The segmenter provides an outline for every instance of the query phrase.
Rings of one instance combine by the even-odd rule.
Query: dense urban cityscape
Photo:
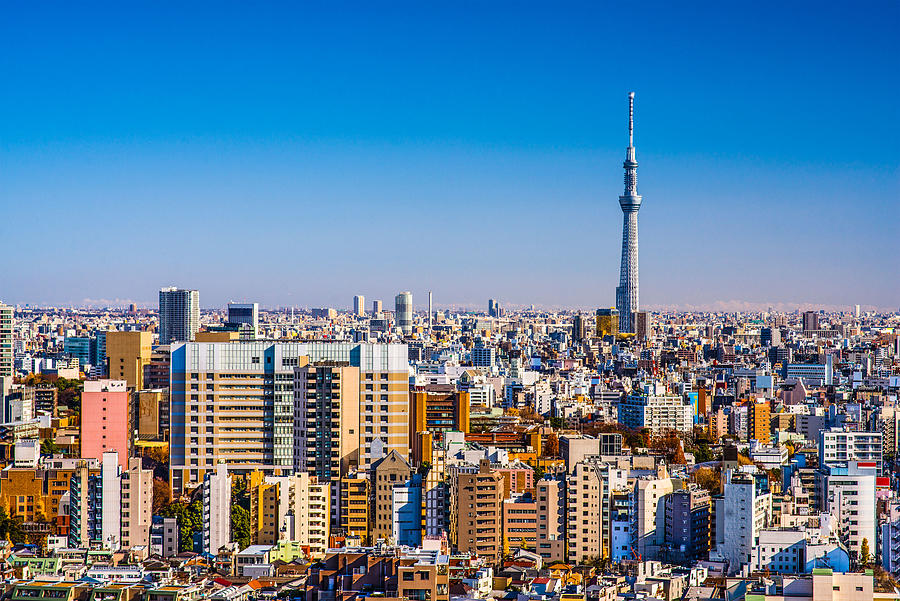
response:
[[[897,459],[900,417],[900,314],[861,310],[723,313],[641,311],[639,303],[637,171],[633,92],[629,100],[620,280],[615,306],[591,311],[509,311],[495,298],[481,312],[436,310],[429,291],[426,311],[415,311],[413,292],[399,292],[391,308],[357,294],[350,308],[260,310],[258,302],[229,303],[225,310],[201,310],[199,290],[162,287],[157,308],[73,309],[0,306],[0,387],[5,468],[0,473],[0,526],[4,535],[3,568],[13,599],[252,599],[457,601],[496,598],[523,601],[612,601],[618,599],[900,599],[900,483]]]
[[[0,601],[900,601],[900,103],[900,3],[876,0],[859,7],[836,3],[716,4],[639,2],[286,3],[7,3],[0,7],[0,561]]]

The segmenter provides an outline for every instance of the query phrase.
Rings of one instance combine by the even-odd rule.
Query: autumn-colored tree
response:
[[[559,453],[559,438],[555,432],[551,432],[548,436],[543,450],[544,451],[543,455],[546,457],[558,457]]]
[[[870,551],[868,538],[863,538],[861,545],[860,556],[860,563],[863,567],[867,567],[869,563],[870,557]]]
[[[169,454],[167,448],[162,446],[153,446],[148,449],[144,455],[148,457],[159,463],[168,463],[169,459]]]
[[[172,499],[171,489],[168,482],[158,478],[153,479],[153,490],[152,507],[154,513],[158,513],[160,509],[168,505]]]
[[[698,469],[692,474],[691,479],[692,481],[712,494],[720,494],[721,482],[719,471],[709,468],[703,467]]]

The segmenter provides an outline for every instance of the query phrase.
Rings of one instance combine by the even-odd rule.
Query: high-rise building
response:
[[[242,339],[255,339],[259,336],[258,315],[258,303],[229,303],[227,307],[227,325],[238,330]]]
[[[818,444],[819,464],[821,468],[830,467],[847,467],[850,462],[871,463],[876,466],[878,473],[882,473],[883,459],[883,433],[846,431],[840,428],[832,428],[818,431]]]
[[[391,539],[396,544],[415,548],[421,545],[423,530],[422,491],[422,475],[414,472],[406,481],[395,484],[391,490],[392,510],[392,522]]]
[[[303,461],[309,473],[309,452],[317,452],[315,445],[309,450],[309,430],[316,436],[317,428],[297,427],[320,419],[319,408],[328,419],[330,437],[336,425],[349,438],[345,448],[358,451],[357,468],[362,471],[395,448],[405,458],[409,451],[409,366],[407,345],[330,342],[291,343],[287,342],[240,341],[232,342],[172,344],[171,358],[171,413],[170,444],[171,482],[175,495],[200,484],[204,474],[224,459],[233,473],[248,473],[257,469],[273,475],[290,475]],[[315,408],[311,415],[300,410],[306,394],[314,395]],[[330,460],[330,479],[340,479],[340,459],[336,468]],[[301,371],[309,364],[321,368],[322,388],[318,380],[320,372]],[[344,428],[343,421],[354,421],[358,410],[359,427]],[[322,362],[331,362],[332,368],[325,370]],[[347,467],[354,459],[344,456]],[[333,418],[336,406],[341,417]],[[329,448],[329,456],[340,451]]]
[[[633,112],[634,92],[629,95],[629,145],[626,151],[626,159],[624,163],[625,175],[625,192],[618,200],[624,215],[620,277],[620,283],[616,290],[616,305],[620,316],[619,331],[629,333],[635,332],[634,315],[639,309],[638,239],[638,214],[643,198],[637,194],[637,186],[635,150],[633,143]]]
[[[614,336],[618,334],[620,330],[620,312],[614,308],[602,308],[596,310],[596,335],[600,337],[609,336]]]
[[[88,337],[70,337],[66,336],[64,343],[64,353],[79,360],[79,366],[84,370],[84,366],[91,364],[90,344],[92,340]]]
[[[457,548],[462,553],[474,553],[492,563],[499,561],[502,551],[502,504],[504,497],[504,480],[502,475],[491,470],[490,462],[484,458],[480,463],[478,473],[461,473],[457,476],[450,505],[457,507],[455,530]]]
[[[665,545],[669,548],[670,558],[680,561],[688,561],[705,558],[709,550],[710,512],[710,494],[704,489],[693,485],[687,489],[677,490],[665,497]]]
[[[136,390],[144,389],[144,368],[151,361],[152,349],[152,333],[137,331],[110,331],[105,334],[106,348],[107,373],[110,379],[124,380],[129,388]]]
[[[290,476],[265,476],[259,471],[250,476],[249,494],[251,502],[250,522],[251,544],[273,545],[280,541],[291,541],[310,548],[313,557],[323,557],[327,548],[330,528],[330,493],[328,484],[319,483],[315,477],[303,472]]]
[[[149,545],[152,520],[152,470],[142,469],[140,458],[127,459],[127,469],[122,467],[122,456],[114,451],[103,452],[98,471],[95,463],[81,460],[72,475],[69,510],[69,544],[74,547],[84,547],[100,546],[104,549],[114,551]]]
[[[536,498],[530,491],[514,495],[503,501],[503,540],[504,554],[508,554],[513,549],[522,549],[533,550],[537,549],[538,533],[538,504]]]
[[[722,522],[716,524],[718,552],[729,564],[731,572],[736,572],[743,566],[750,563],[755,549],[759,544],[760,530],[770,525],[772,514],[772,495],[768,493],[761,493],[753,476],[746,473],[727,470],[723,497],[720,501],[722,508],[716,510],[716,519]]]
[[[451,431],[468,432],[470,423],[469,393],[462,391],[457,391],[454,386],[443,384],[431,384],[411,391],[410,414],[410,447],[415,451],[419,444],[417,434],[428,431],[441,440],[444,433]],[[413,453],[420,457],[423,450],[418,448],[419,453]]]
[[[748,417],[749,421],[748,428],[748,439],[757,441],[764,446],[769,445],[771,438],[771,412],[769,403],[766,400],[761,402],[752,402],[748,408]]]
[[[128,393],[125,381],[118,380],[85,381],[82,396],[81,431],[81,457],[101,460],[105,452],[116,451],[122,469],[126,469],[131,448],[133,426]]]
[[[203,521],[202,548],[205,553],[216,554],[220,548],[231,541],[231,501],[232,479],[224,463],[218,463],[213,471],[207,472],[204,477],[202,493],[203,505],[202,511]]]
[[[566,516],[565,512],[566,502],[565,481],[545,476],[536,483],[538,535],[538,542],[535,552],[541,555],[546,562],[565,562],[566,524]]]
[[[396,324],[401,330],[403,334],[409,334],[412,329],[412,292],[406,291],[398,294],[395,298],[395,316]]]
[[[342,478],[340,484],[339,524],[346,536],[360,539],[359,544],[364,546],[370,544],[369,536],[370,510],[370,479],[362,475],[354,472]]]
[[[647,340],[650,335],[651,320],[650,313],[646,311],[637,311],[635,314],[635,332],[637,340]]]
[[[656,434],[668,430],[676,430],[682,432],[691,432],[693,427],[693,406],[681,396],[668,394],[663,391],[654,391],[652,386],[646,386],[643,391],[635,391],[623,399],[618,409],[618,421],[628,427],[640,429],[648,428]]]
[[[0,303],[0,377],[12,377],[14,374],[14,358],[13,345],[14,327],[13,322],[14,312],[14,308]]]
[[[588,330],[584,316],[583,316],[580,311],[573,317],[573,333],[572,337],[575,342],[581,342],[585,339]]]
[[[355,295],[353,301],[353,311],[354,315],[359,316],[365,316],[365,307],[364,309],[365,301],[365,297],[362,295]]]
[[[378,318],[382,315],[383,311],[383,304],[381,300],[374,300],[373,303],[373,315],[372,313],[373,318]]]
[[[372,536],[373,543],[379,539],[390,540],[392,536],[394,515],[392,490],[396,486],[404,484],[411,476],[412,470],[405,458],[393,450],[389,455],[374,463],[371,470],[373,503]]]
[[[802,315],[802,328],[804,332],[809,331],[819,330],[819,314],[815,311],[805,311]]]
[[[171,342],[192,341],[199,330],[199,292],[195,290],[178,289],[174,287],[169,287],[160,289],[159,296],[159,344],[167,344]]]

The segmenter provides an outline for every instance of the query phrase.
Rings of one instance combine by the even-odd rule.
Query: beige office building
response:
[[[145,387],[143,383],[144,366],[150,362],[152,347],[152,332],[132,331],[122,332],[109,330],[106,334],[106,356],[108,364],[108,378],[116,380],[126,380],[128,389],[141,390]]]
[[[478,473],[458,473],[451,505],[456,507],[456,544],[461,553],[473,552],[493,563],[499,561],[503,549],[502,530],[502,507],[504,496],[504,480],[502,475],[491,470],[490,462],[486,459],[481,461]]]

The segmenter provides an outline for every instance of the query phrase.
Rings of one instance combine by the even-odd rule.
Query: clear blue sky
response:
[[[275,3],[6,3],[0,15],[0,300],[13,303],[76,303],[91,299],[119,299],[154,304],[159,286],[199,287],[203,307],[246,298],[268,305],[348,306],[356,292],[391,304],[396,291],[411,289],[418,306],[432,288],[437,304],[504,302],[565,306],[610,306],[618,279],[627,91],[636,91],[636,145],[639,164],[641,301],[644,306],[738,306],[742,303],[900,306],[900,2],[866,3],[564,3],[497,2]]]

